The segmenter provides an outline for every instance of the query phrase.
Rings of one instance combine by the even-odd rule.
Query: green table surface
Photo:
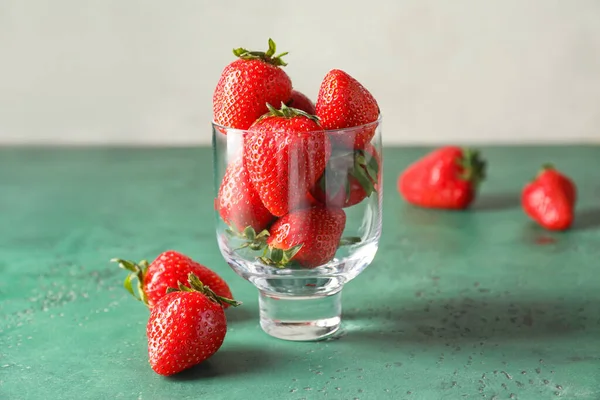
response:
[[[167,149],[60,149],[0,148],[0,399],[371,399],[450,399],[473,398],[500,399],[600,399],[600,147],[588,146],[549,147],[485,147],[481,150],[489,162],[488,177],[474,206],[467,212],[432,211],[410,207],[399,198],[395,185],[398,172],[429,149],[423,148],[386,148],[385,155],[384,229],[379,251],[372,265],[344,288],[342,331],[334,339],[318,342],[288,342],[268,337],[258,326],[257,289],[235,274],[224,262],[218,250],[214,230],[211,150],[207,148]],[[227,280],[243,307],[226,311],[230,325],[222,349],[205,363],[170,379],[156,375],[148,365],[145,332],[148,311],[121,288],[124,272],[108,262],[111,257],[152,258],[166,249],[176,249],[215,269]],[[518,201],[521,188],[545,161],[553,161],[579,185],[578,217],[572,230],[563,234],[545,232],[525,218]]]

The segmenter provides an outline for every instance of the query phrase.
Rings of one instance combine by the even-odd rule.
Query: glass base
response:
[[[339,329],[341,322],[341,290],[332,294],[317,296],[291,296],[281,297],[280,295],[270,294],[259,291],[260,323],[262,328],[267,334],[280,339],[294,341],[312,341],[324,339],[332,335]]]

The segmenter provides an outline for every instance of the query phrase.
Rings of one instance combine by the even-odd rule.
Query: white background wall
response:
[[[361,81],[377,97],[384,115],[384,135],[387,143],[600,141],[600,0],[498,0],[494,1],[442,0],[305,0],[298,2],[267,0],[168,0],[0,0],[0,144],[157,144],[180,145],[210,142],[211,95],[221,70],[232,59],[231,48],[240,46],[263,50],[270,35],[276,40],[281,51],[289,50],[287,70],[297,88],[315,97],[322,77],[331,68],[342,68]]]

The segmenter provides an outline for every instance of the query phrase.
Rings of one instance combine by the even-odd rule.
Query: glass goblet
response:
[[[300,145],[292,145],[288,139],[276,138],[281,143],[270,143],[278,149],[272,160],[258,167],[254,164],[251,169],[248,161],[254,153],[263,151],[255,137],[256,132],[239,130],[213,124],[213,145],[215,188],[216,230],[219,248],[225,260],[236,273],[256,286],[259,293],[260,325],[267,334],[285,340],[316,340],[328,337],[337,331],[341,322],[341,299],[343,286],[362,272],[372,261],[377,251],[382,225],[382,180],[383,166],[380,119],[372,123],[351,128],[298,135]],[[274,188],[282,191],[287,209],[273,207],[273,183],[265,190],[263,177],[273,168],[281,181]],[[307,150],[314,142],[313,134],[323,138],[328,149],[325,155]]]

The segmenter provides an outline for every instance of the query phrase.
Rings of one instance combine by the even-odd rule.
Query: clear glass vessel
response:
[[[213,124],[216,231],[219,248],[226,261],[236,273],[256,286],[259,292],[260,322],[262,329],[270,335],[281,339],[302,341],[323,339],[337,332],[341,322],[341,297],[343,286],[363,271],[372,261],[377,251],[382,225],[382,163],[381,118],[373,123],[346,129],[286,135],[256,140],[257,132],[237,130]]]

